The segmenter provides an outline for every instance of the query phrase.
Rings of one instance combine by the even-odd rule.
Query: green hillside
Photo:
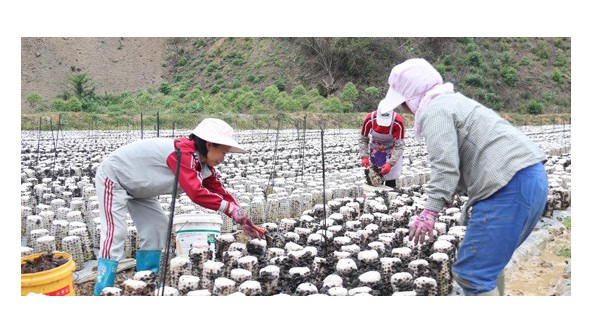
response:
[[[294,126],[306,114],[313,123],[322,122],[324,126],[357,127],[365,113],[373,110],[386,93],[388,75],[393,66],[411,57],[422,57],[433,63],[447,81],[454,83],[457,90],[500,112],[506,118],[516,123],[570,123],[571,101],[571,38],[270,38],[236,38],[170,38],[166,41],[167,55],[161,64],[168,74],[158,85],[116,95],[100,95],[94,91],[92,77],[82,71],[68,75],[64,92],[49,101],[32,92],[26,98],[36,111],[31,114],[21,114],[21,129],[38,129],[40,117],[52,118],[55,127],[59,116],[65,128],[107,128],[138,127],[141,112],[145,126],[154,125],[158,112],[161,127],[192,127],[202,118],[213,115],[226,119],[239,128],[270,127],[280,119],[282,127]],[[411,125],[413,117],[405,114],[406,119]]]

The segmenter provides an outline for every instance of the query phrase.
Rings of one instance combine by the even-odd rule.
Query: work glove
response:
[[[392,168],[391,164],[387,163],[384,163],[379,169],[379,174],[384,175],[390,172],[391,168]]]
[[[417,245],[418,243],[423,244],[425,240],[425,232],[428,232],[429,236],[429,240],[432,241],[434,236],[433,235],[433,229],[438,213],[432,210],[424,209],[412,225],[410,229],[409,236],[409,241],[414,240],[414,244]]]
[[[369,168],[370,166],[370,162],[368,157],[364,157],[361,159],[361,163],[365,168]]]
[[[264,239],[265,230],[254,225],[250,218],[245,210],[234,203],[229,203],[229,214],[233,221],[241,226],[243,230],[251,239],[255,238],[260,239]]]

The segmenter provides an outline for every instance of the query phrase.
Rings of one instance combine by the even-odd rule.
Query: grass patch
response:
[[[566,217],[565,219],[564,217],[563,223],[566,228],[570,230],[571,228],[571,217]]]
[[[571,258],[571,248],[565,245],[562,245],[554,250],[554,254],[558,256],[567,258]]]

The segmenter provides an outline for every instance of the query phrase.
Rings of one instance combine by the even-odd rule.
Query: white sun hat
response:
[[[385,99],[379,103],[377,113],[377,124],[380,126],[390,126],[392,123],[393,115],[394,111],[392,107],[387,106],[393,104],[389,104]]]
[[[206,141],[218,144],[226,145],[230,147],[229,153],[248,153],[249,151],[245,149],[233,138],[234,132],[233,128],[223,120],[215,118],[205,118],[191,133]]]

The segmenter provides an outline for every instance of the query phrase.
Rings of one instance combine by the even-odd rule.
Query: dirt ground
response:
[[[571,258],[558,255],[562,248],[571,248],[571,235],[570,230],[562,232],[560,235],[555,235],[546,245],[539,255],[532,256],[524,262],[518,263],[514,269],[505,271],[505,296],[561,296],[564,289],[562,285],[568,279],[570,279],[570,272],[565,272],[567,266],[570,262]]]
[[[23,37],[21,41],[21,97],[22,113],[28,113],[34,111],[24,98],[31,93],[39,93],[44,99],[49,100],[66,90],[65,78],[68,74],[83,73],[89,74],[96,85],[96,93],[99,95],[120,93],[126,91],[132,91],[157,85],[167,77],[167,70],[162,65],[166,58],[167,46],[167,38],[161,37]]]

